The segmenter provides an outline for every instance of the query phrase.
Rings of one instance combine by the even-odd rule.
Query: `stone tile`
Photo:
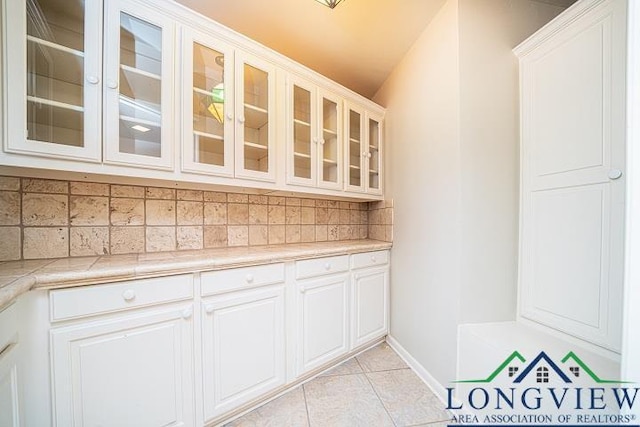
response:
[[[228,228],[228,246],[248,246],[249,242],[248,226],[244,225],[237,225],[233,226],[229,225]]]
[[[249,208],[248,204],[243,204],[229,203],[227,207],[228,211],[228,224],[233,225],[244,225],[248,224],[249,220]]]
[[[0,277],[19,276],[23,276],[29,274],[50,264],[53,261],[47,260],[17,260],[19,261],[7,262],[2,264],[2,269],[0,269]]]
[[[361,203],[357,202],[350,202],[349,207],[349,209],[354,210],[360,210]]]
[[[22,178],[22,191],[25,193],[31,192],[40,193],[48,193],[67,194],[69,190],[69,185],[67,181],[49,180],[44,179],[40,179]]]
[[[300,206],[301,204],[301,199],[299,198],[295,198],[287,197],[285,202],[286,206]]]
[[[20,225],[21,221],[21,214],[20,193],[12,191],[0,191],[0,225]]]
[[[316,224],[328,224],[328,209],[324,207],[317,207],[316,210],[315,214]]]
[[[269,206],[268,211],[268,221],[269,225],[274,224],[280,225],[285,224],[285,206]]]
[[[248,214],[249,224],[257,225],[264,224],[268,224],[268,206],[263,204],[250,204],[248,207]]]
[[[177,192],[177,200],[192,201],[203,201],[203,191],[197,190],[184,190],[178,189]]]
[[[285,197],[275,196],[269,196],[268,203],[270,205],[275,205],[284,206],[286,201]]]
[[[79,256],[108,255],[110,250],[109,239],[109,227],[71,227],[70,232],[70,256],[74,257]]]
[[[38,259],[61,258],[69,256],[69,231],[68,227],[55,227],[39,228],[25,227],[23,231],[24,235],[23,252],[24,259]]]
[[[20,178],[3,176],[0,176],[0,190],[3,191],[19,191],[20,189]]]
[[[368,213],[370,212],[362,210],[361,212],[360,210],[360,224],[363,225],[367,225],[368,223]]]
[[[327,224],[332,225],[336,225],[340,224],[340,210],[336,209],[328,209],[328,211]]]
[[[328,228],[328,241],[337,241],[338,239],[338,232],[339,226],[337,225],[329,225]]]
[[[451,416],[445,409],[444,405],[418,377],[411,369],[402,369],[390,371],[366,373],[379,397],[396,425],[406,426],[432,422],[449,420]]]
[[[301,210],[301,224],[308,225],[315,224],[316,220],[315,215],[315,209],[311,207],[302,207]]]
[[[298,206],[286,206],[285,213],[285,223],[288,225],[293,225],[300,224],[301,220],[301,216],[300,207]]]
[[[259,204],[264,205],[268,204],[269,197],[265,195],[249,195],[248,199],[248,203],[251,204]]]
[[[316,226],[315,227],[315,231],[316,235],[315,236],[315,240],[319,242],[323,242],[328,240],[328,226],[326,225],[318,225]]]
[[[300,228],[300,238],[301,242],[314,242],[315,240],[315,225],[302,225]]]
[[[249,237],[248,244],[251,246],[260,245],[264,245],[268,244],[268,226],[264,225],[249,225]]]
[[[299,243],[301,240],[300,229],[300,225],[286,225],[286,243]]]
[[[356,356],[361,366],[365,372],[371,372],[384,371],[396,369],[404,369],[409,368],[405,363],[386,342],[379,345],[368,350],[367,351]]]
[[[147,199],[152,199],[173,200],[176,198],[176,193],[174,189],[163,188],[153,187],[146,187],[146,192],[145,194]]]
[[[350,221],[349,223],[353,225],[357,225],[360,224],[360,211],[358,210],[351,210],[350,213]]]
[[[358,238],[361,239],[367,239],[368,237],[368,226],[366,225],[360,225],[359,228],[359,234]]]
[[[350,202],[340,201],[338,204],[338,208],[342,210],[349,210],[351,205],[350,206]]]
[[[145,251],[145,227],[123,227],[115,226],[110,228],[110,240],[111,254],[119,254],[142,253]]]
[[[355,357],[352,357],[334,368],[324,373],[319,376],[327,376],[344,375],[359,374],[363,373],[363,371]]]
[[[227,195],[227,202],[230,203],[248,203],[248,194],[228,193]]]
[[[109,184],[98,183],[82,182],[70,182],[70,193],[76,195],[108,196],[110,195],[110,189]]]
[[[203,195],[204,196],[204,200],[205,202],[209,202],[226,203],[227,201],[227,193],[219,192],[209,192],[205,191]]]
[[[343,209],[340,209],[339,212],[340,217],[339,222],[340,225],[349,225],[351,222],[351,211]]]
[[[115,185],[111,185],[111,197],[134,198],[144,198],[145,194],[145,187],[133,186]]]
[[[204,203],[204,225],[219,225],[227,223],[227,203],[211,202],[213,203]]]
[[[306,207],[315,207],[316,205],[316,200],[314,199],[301,199],[301,206]]]
[[[145,212],[147,225],[176,225],[176,202],[172,200],[146,200],[145,204],[146,208]]]
[[[144,225],[145,219],[145,209],[144,200],[128,198],[111,198],[110,203],[110,223],[117,226],[128,225]]]
[[[305,392],[310,425],[338,427],[367,426],[381,427],[394,425],[364,374],[357,374],[353,375],[331,376],[319,377],[303,385]]]
[[[176,231],[175,227],[146,227],[146,252],[155,252],[172,251],[176,249]]]
[[[269,225],[268,228],[269,235],[268,244],[282,244],[286,242],[285,229],[285,225]]]
[[[327,207],[329,208],[338,209],[339,207],[339,202],[334,200],[331,200],[327,201]]]
[[[22,219],[23,225],[30,226],[57,226],[68,225],[68,219],[69,215],[68,208],[68,196],[59,194],[49,194],[25,193],[22,199]]]
[[[188,250],[203,249],[203,226],[179,226],[176,228],[177,248],[179,250]]]
[[[70,196],[70,224],[75,226],[80,225],[109,225],[109,197],[91,196]]]
[[[393,226],[391,225],[385,225],[384,228],[384,240],[388,242],[392,242],[393,240]]]
[[[178,225],[202,225],[204,220],[203,207],[203,202],[191,201],[178,201],[176,213]]]
[[[21,257],[21,251],[22,247],[21,242],[21,231],[19,227],[0,227],[0,243],[0,261],[4,261],[19,260]]]
[[[392,225],[393,223],[393,208],[385,208],[383,211],[383,224],[388,225]]]
[[[318,199],[317,201],[316,199],[316,207],[321,208],[319,207],[326,208],[328,207],[328,201],[326,200],[322,200]]]
[[[298,387],[276,399],[225,425],[225,427],[304,427],[309,426],[307,415],[304,393],[302,387]]]
[[[226,226],[204,226],[204,248],[226,247],[228,244],[228,235]]]
[[[352,226],[348,225],[340,225],[338,229],[338,240],[350,240],[352,237]]]
[[[385,231],[384,226],[380,225],[369,225],[368,234],[369,239],[384,241],[385,239]]]

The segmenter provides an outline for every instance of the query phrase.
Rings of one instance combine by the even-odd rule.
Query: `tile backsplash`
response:
[[[204,248],[361,239],[368,238],[391,241],[392,233],[392,204],[388,202],[359,203],[314,199],[109,184],[9,177],[0,178],[0,261],[26,259],[55,258],[200,249]]]

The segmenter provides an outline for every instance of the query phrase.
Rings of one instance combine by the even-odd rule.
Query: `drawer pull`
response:
[[[325,263],[324,267],[326,271],[327,271],[331,270],[331,266],[332,267],[330,263]]]
[[[208,314],[212,314],[213,313],[215,309],[213,305],[207,305],[205,308],[205,312]]]
[[[128,302],[134,300],[136,296],[135,291],[131,289],[127,289],[129,290],[124,291],[122,295],[123,299]]]
[[[377,260],[375,255],[373,256],[371,256],[371,261],[374,263],[376,263]]]
[[[188,320],[192,315],[192,309],[190,308],[183,310],[182,314],[182,318],[186,320]]]
[[[246,282],[248,283],[252,283],[254,280],[254,276],[251,274],[247,274],[246,277]]]

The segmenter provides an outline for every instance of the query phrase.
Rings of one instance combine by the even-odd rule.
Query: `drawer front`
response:
[[[202,295],[205,296],[218,294],[235,290],[255,287],[284,282],[285,275],[283,262],[276,264],[272,264],[231,269],[212,272],[206,272],[201,274],[201,281]]]
[[[14,303],[0,311],[0,353],[12,344],[17,343],[17,334],[18,324],[16,304]]]
[[[389,260],[389,250],[384,250],[380,251],[361,253],[352,255],[352,268],[355,269],[384,265],[388,264]]]
[[[193,298],[193,275],[179,275],[158,278],[130,281],[114,284],[89,286],[69,289],[56,290],[50,291],[51,321],[58,321],[130,309]]]
[[[296,278],[301,279],[315,277],[330,274],[348,271],[349,269],[349,255],[343,255],[341,256],[328,257],[305,260],[296,262]]]

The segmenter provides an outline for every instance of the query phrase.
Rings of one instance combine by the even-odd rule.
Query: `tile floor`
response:
[[[346,361],[332,370],[239,418],[224,427],[355,427],[359,426],[374,427],[446,427],[451,417],[444,406],[432,392],[390,347],[385,342]]]

